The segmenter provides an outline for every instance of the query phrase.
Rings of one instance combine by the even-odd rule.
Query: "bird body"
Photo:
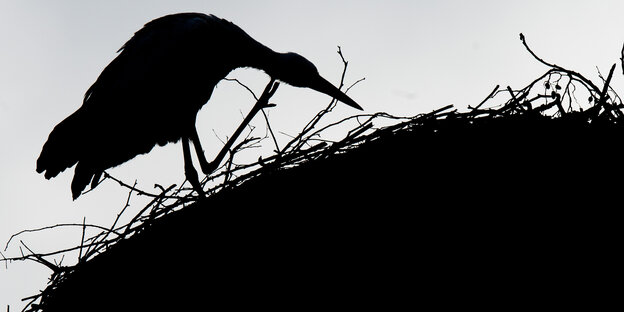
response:
[[[299,78],[299,73],[291,73],[290,63],[297,62],[299,71],[317,71],[313,64],[296,54],[275,52],[253,39],[233,23],[215,16],[198,13],[182,13],[165,16],[149,22],[141,29],[119,50],[119,54],[102,72],[95,82],[86,92],[82,106],[53,129],[37,161],[37,172],[44,172],[47,179],[54,177],[64,170],[76,164],[72,190],[73,198],[77,198],[88,184],[96,181],[104,170],[122,164],[138,155],[147,153],[155,146],[179,141],[182,138],[196,138],[195,121],[197,113],[209,99],[217,83],[238,67],[252,67],[264,70],[271,76],[296,86],[305,86],[309,73],[300,73],[305,77]]]

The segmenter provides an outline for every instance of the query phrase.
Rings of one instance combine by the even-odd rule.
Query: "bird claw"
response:
[[[214,172],[218,167],[218,163],[214,162],[207,163],[209,162],[200,162],[200,167],[203,173],[207,176],[208,176]]]
[[[186,174],[187,179],[190,183],[193,189],[197,192],[200,197],[205,197],[205,194],[198,179],[197,172],[194,170],[190,171],[187,171]]]

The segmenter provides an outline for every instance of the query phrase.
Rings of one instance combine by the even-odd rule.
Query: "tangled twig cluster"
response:
[[[568,114],[585,120],[590,123],[601,120],[607,122],[616,122],[624,116],[622,112],[624,105],[620,97],[611,86],[611,81],[616,65],[612,66],[606,79],[598,72],[604,87],[599,87],[589,79],[577,72],[546,61],[536,55],[528,45],[524,35],[520,33],[520,40],[528,52],[539,62],[549,68],[545,73],[541,75],[524,87],[518,90],[514,90],[508,85],[505,90],[501,90],[498,84],[494,89],[481,103],[474,107],[469,107],[473,116],[504,116],[512,114],[537,114],[552,117],[563,117]],[[484,109],[480,108],[488,101],[501,93],[508,94],[510,98],[499,107]],[[588,95],[586,104],[579,102],[575,92],[583,92]],[[624,48],[623,50],[622,66],[624,69]]]

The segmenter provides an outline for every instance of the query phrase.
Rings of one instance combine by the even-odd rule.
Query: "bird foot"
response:
[[[200,198],[205,198],[206,196],[201,185],[197,179],[194,180],[196,181],[190,180],[189,181],[192,186],[193,190],[197,193]]]
[[[202,187],[200,182],[199,181],[197,171],[191,166],[186,166],[185,169],[185,174],[187,179],[191,185],[193,189],[194,190],[198,193],[199,197],[204,198],[205,194]]]
[[[218,169],[219,164],[215,161],[211,162],[201,162],[200,160],[200,166],[203,173],[207,176],[208,176]]]

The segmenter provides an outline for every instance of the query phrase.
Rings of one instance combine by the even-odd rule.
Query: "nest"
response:
[[[249,135],[232,149],[230,157],[216,174],[203,180],[209,198],[201,199],[184,185],[158,186],[160,193],[146,192],[105,173],[104,179],[113,180],[129,190],[128,201],[111,227],[84,224],[58,225],[29,231],[47,230],[62,226],[82,226],[82,245],[42,255],[27,248],[29,252],[3,261],[34,260],[54,270],[47,289],[29,298],[25,311],[47,311],[101,308],[92,300],[120,300],[117,305],[102,304],[107,307],[125,307],[127,300],[135,300],[130,309],[200,308],[229,302],[233,306],[310,302],[323,306],[334,295],[312,291],[320,286],[362,303],[366,294],[387,298],[375,303],[387,309],[389,298],[406,292],[398,283],[416,266],[448,270],[444,273],[419,275],[431,283],[441,276],[454,278],[478,267],[489,278],[506,267],[467,260],[466,254],[477,254],[485,258],[514,252],[499,246],[522,242],[535,244],[526,254],[546,253],[554,232],[569,231],[570,236],[556,243],[560,246],[594,236],[566,227],[573,223],[597,233],[609,228],[607,218],[597,218],[592,212],[602,211],[618,187],[606,179],[620,176],[622,170],[617,162],[624,118],[622,101],[610,84],[616,64],[598,85],[577,72],[544,61],[531,50],[521,34],[522,45],[549,70],[521,89],[496,87],[482,102],[461,112],[451,105],[412,117],[400,117],[382,113],[356,115],[320,126],[336,104],[332,102],[312,119],[291,141],[272,155],[247,164],[235,164],[235,155],[261,141]],[[128,224],[117,225],[130,202],[132,195],[153,198]],[[45,258],[79,250],[78,264],[67,266],[55,265]],[[334,141],[323,139],[325,132],[336,127],[355,124],[342,139]],[[163,258],[158,256],[164,246],[180,248],[181,252]],[[530,271],[543,273],[542,267],[523,267],[515,278]],[[84,230],[91,226],[102,231],[93,237],[85,237]],[[432,236],[425,244],[414,247],[414,237]],[[420,250],[419,259],[430,259],[417,265],[411,255],[414,248]],[[447,262],[455,256],[464,259],[460,268]],[[203,271],[199,280],[190,275],[194,270]],[[351,289],[341,293],[336,283]],[[571,208],[573,204],[592,209]],[[339,52],[346,72],[347,63]],[[522,229],[531,225],[531,233]]]

